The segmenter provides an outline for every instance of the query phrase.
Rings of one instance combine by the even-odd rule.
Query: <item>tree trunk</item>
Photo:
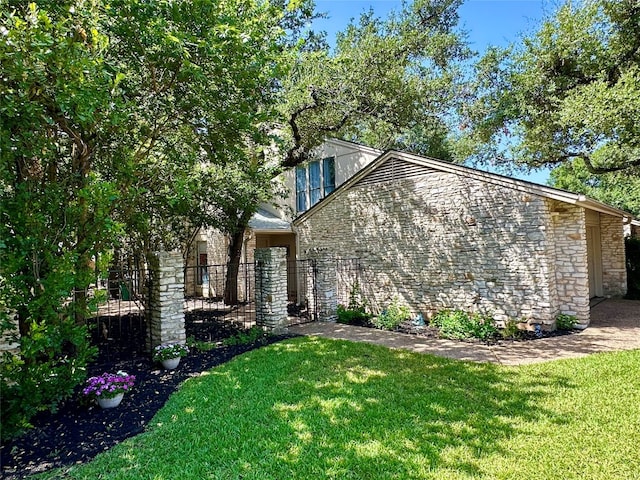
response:
[[[238,276],[242,251],[244,238],[244,227],[230,236],[230,240],[228,252],[229,261],[228,261],[226,274],[224,296],[224,303],[227,305],[238,305]]]

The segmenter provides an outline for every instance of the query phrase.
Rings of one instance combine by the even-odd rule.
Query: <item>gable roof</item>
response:
[[[590,198],[583,195],[560,189],[513,178],[410,153],[388,150],[366,167],[361,170],[322,200],[296,218],[293,222],[295,226],[345,193],[353,186],[410,178],[424,175],[436,171],[465,176],[481,181],[510,188],[519,191],[579,206],[605,214],[621,217],[626,224],[633,220],[633,216],[629,213]]]

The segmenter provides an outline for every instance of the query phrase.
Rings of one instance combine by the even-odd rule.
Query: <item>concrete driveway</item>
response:
[[[291,333],[364,342],[463,360],[482,362],[490,362],[506,365],[519,365],[568,358],[582,357],[593,353],[620,350],[640,349],[640,301],[617,299],[608,299],[593,307],[591,313],[591,326],[584,331],[570,335],[523,342],[505,342],[495,345],[482,345],[442,339],[427,339],[411,335],[327,322],[315,322],[290,328]]]

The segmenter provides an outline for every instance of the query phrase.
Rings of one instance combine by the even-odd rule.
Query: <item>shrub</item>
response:
[[[393,330],[404,321],[410,319],[410,313],[409,309],[406,305],[400,304],[398,299],[396,296],[389,306],[384,310],[378,316],[373,318],[372,322],[376,328],[388,330]]]
[[[223,340],[223,345],[228,346],[241,345],[245,345],[253,343],[267,336],[267,334],[262,328],[257,326],[253,326],[245,331]]]
[[[508,319],[505,323],[504,328],[500,332],[503,338],[510,339],[514,339],[523,337],[524,333],[518,326],[520,322],[516,320],[512,319]]]
[[[187,338],[187,345],[192,349],[199,350],[197,351],[204,352],[209,351],[215,349],[217,345],[215,342],[200,341],[191,336]]]
[[[560,314],[556,318],[556,328],[559,330],[570,330],[574,329],[577,323],[577,319],[574,315]]]
[[[494,337],[499,332],[495,325],[495,321],[490,315],[475,313],[470,315],[462,310],[442,310],[435,315],[431,320],[431,324],[440,329],[440,335],[445,338],[458,339],[478,338],[484,340]]]
[[[366,324],[372,316],[371,314],[367,312],[367,302],[362,294],[359,283],[355,282],[352,286],[349,295],[349,302],[347,306],[340,304],[337,309],[338,323],[361,325]]]
[[[23,430],[30,427],[30,420],[37,412],[49,410],[55,411],[59,404],[71,396],[74,390],[87,376],[86,366],[95,356],[97,350],[89,345],[87,330],[84,325],[78,326],[71,317],[61,319],[56,323],[32,322],[28,333],[20,338],[20,355],[5,352],[0,365],[0,413],[2,420],[2,438],[6,439],[17,435]]]

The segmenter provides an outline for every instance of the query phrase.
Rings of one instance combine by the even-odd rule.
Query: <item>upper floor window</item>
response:
[[[296,207],[298,212],[303,212],[314,205],[323,198],[335,189],[335,157],[329,157],[321,160],[314,161],[302,166],[296,167]]]

